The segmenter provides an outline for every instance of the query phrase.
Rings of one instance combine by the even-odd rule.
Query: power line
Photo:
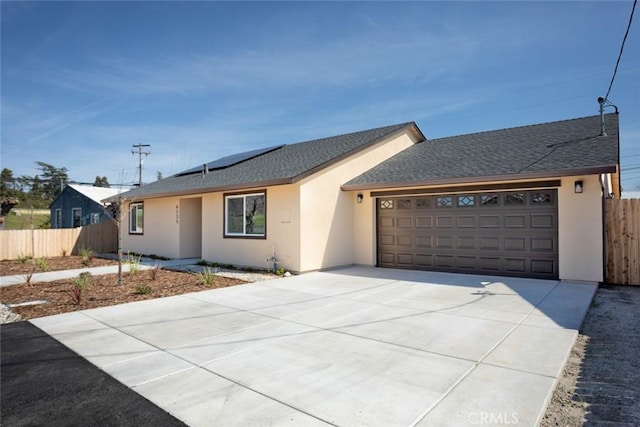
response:
[[[615,67],[610,84],[605,97],[604,96],[604,100],[607,101],[614,82],[623,51],[624,47],[631,25],[633,18],[634,13],[637,2],[637,0],[634,0],[630,17],[629,21],[622,43]]]

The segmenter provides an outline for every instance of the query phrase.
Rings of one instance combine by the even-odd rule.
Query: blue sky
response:
[[[36,160],[68,168],[71,180],[93,182],[96,175],[106,175],[112,184],[136,181],[137,157],[131,154],[132,144],[151,144],[151,155],[145,158],[143,181],[154,181],[158,170],[165,176],[229,154],[278,144],[295,142],[414,120],[428,139],[599,114],[596,98],[607,92],[633,2],[299,2],[1,2],[1,165],[13,170],[15,176],[36,174]],[[640,13],[636,13],[610,99],[620,110],[623,188],[630,191],[640,184]]]

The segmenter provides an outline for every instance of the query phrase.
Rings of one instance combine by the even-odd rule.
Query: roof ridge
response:
[[[514,126],[500,129],[488,130],[484,131],[472,132],[464,134],[447,136],[437,138],[429,139],[427,141],[431,142],[453,138],[467,137],[470,136],[507,131],[517,129],[522,129],[541,126],[556,124],[599,117],[599,115],[593,115],[591,116],[587,116],[574,118],[541,123],[531,124],[519,126]],[[614,115],[617,113],[608,113],[604,116]]]
[[[329,139],[342,138],[358,134],[362,134],[368,132],[378,131],[387,128],[396,128],[400,129],[406,126],[413,125],[417,127],[416,123],[413,121],[404,122],[395,124],[368,129],[358,131],[354,131],[341,134],[301,141],[288,144],[284,144],[284,146],[293,146],[312,142],[316,142]]]

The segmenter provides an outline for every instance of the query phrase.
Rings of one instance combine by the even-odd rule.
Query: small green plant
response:
[[[136,288],[134,292],[134,294],[139,295],[145,295],[151,293],[152,289],[149,285],[141,284],[139,284]]]
[[[232,270],[236,268],[235,267],[233,264],[223,264],[221,267],[223,268]]]
[[[37,259],[36,263],[38,267],[41,271],[48,271],[49,269],[48,261],[47,258],[43,257]]]
[[[218,271],[216,268],[206,267],[200,272],[195,273],[201,285],[206,286],[211,286],[215,285],[216,275]]]
[[[140,269],[141,260],[141,256],[136,256],[135,254],[129,253],[127,255],[126,264],[128,264],[129,268],[129,274],[132,275],[136,274]]]
[[[196,264],[196,265],[203,266],[207,266],[210,264],[207,261],[203,259],[203,260],[198,261]]]
[[[78,277],[73,279],[73,286],[70,291],[70,294],[73,302],[77,305],[81,304],[82,293],[87,290],[89,285],[91,274],[88,272],[81,272]]]
[[[81,248],[80,253],[80,255],[82,260],[82,264],[85,266],[89,266],[95,255],[95,253],[90,249],[86,248]]]
[[[286,274],[286,269],[285,269],[282,267],[281,267],[276,270],[275,274],[279,276],[284,276],[285,272]]]
[[[19,253],[17,256],[17,259],[20,264],[24,264],[28,261],[32,260],[34,258],[30,255],[28,255],[23,253]]]
[[[155,264],[151,269],[151,277],[154,282],[157,278],[158,274],[162,268],[161,267],[159,264]]]

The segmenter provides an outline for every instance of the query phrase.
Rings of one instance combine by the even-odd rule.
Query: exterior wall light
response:
[[[583,181],[579,180],[581,181],[575,181],[574,186],[574,192],[577,193],[583,193]]]
[[[359,204],[363,202],[363,195],[362,193],[358,193],[356,199],[358,204]]]

